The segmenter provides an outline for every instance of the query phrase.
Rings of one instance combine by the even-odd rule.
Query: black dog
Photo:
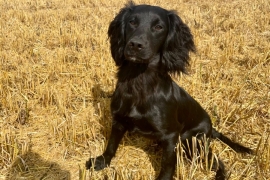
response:
[[[212,128],[210,117],[204,109],[185,91],[176,84],[171,78],[169,74],[185,72],[186,67],[189,63],[189,51],[195,51],[195,47],[190,30],[181,20],[174,11],[168,11],[159,7],[146,5],[140,5],[136,6],[131,2],[123,8],[111,23],[109,27],[108,34],[110,39],[112,56],[117,66],[119,67],[117,75],[118,80],[115,91],[112,98],[111,107],[113,119],[111,135],[105,152],[100,156],[96,158],[92,158],[86,162],[86,168],[89,169],[94,161],[94,170],[100,170],[109,165],[125,132],[127,131],[139,133],[147,137],[159,140],[163,149],[163,154],[160,174],[157,179],[162,180],[169,180],[173,178],[176,162],[176,157],[175,148],[180,136],[183,145],[192,148],[192,137],[197,137],[197,139],[210,138],[218,138],[229,145],[230,147],[238,152],[243,152],[252,153],[252,150],[235,143]],[[216,172],[216,179],[225,180],[225,173],[223,164],[219,159],[213,163],[213,168]],[[210,150],[208,158],[211,159],[212,155]]]

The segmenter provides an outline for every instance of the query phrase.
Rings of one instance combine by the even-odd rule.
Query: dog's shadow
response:
[[[99,120],[100,125],[104,128],[99,132],[106,138],[106,143],[107,143],[110,136],[112,119],[111,115],[110,106],[111,98],[113,94],[113,92],[107,92],[102,89],[100,85],[96,85],[92,88],[93,100],[93,105],[96,113],[100,115]],[[124,144],[124,146],[131,146],[142,150],[146,153],[149,158],[148,158],[155,172],[156,177],[159,173],[161,160],[162,151],[160,146],[158,142],[151,140],[145,138],[139,135],[127,132],[124,136],[119,145]],[[122,176],[120,172],[119,174],[120,178]],[[130,141],[130,139],[136,140],[134,141]],[[134,157],[129,157],[132,158]]]
[[[45,160],[37,153],[32,151],[30,146],[28,151],[22,155],[16,157],[16,158],[9,169],[8,174],[7,172],[6,180],[25,179],[53,179],[66,180],[70,180],[71,178],[70,172],[66,170],[61,169],[60,165],[55,162]]]

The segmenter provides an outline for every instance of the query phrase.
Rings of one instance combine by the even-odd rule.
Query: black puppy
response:
[[[147,5],[140,5],[136,6],[131,2],[123,8],[111,23],[109,27],[108,34],[110,39],[112,56],[117,66],[119,67],[117,75],[118,81],[111,102],[111,110],[113,119],[111,135],[105,152],[100,156],[96,158],[92,158],[85,163],[88,170],[94,161],[94,170],[100,170],[109,165],[125,132],[127,131],[139,133],[147,137],[160,141],[163,149],[163,154],[160,173],[157,179],[162,180],[168,180],[172,179],[175,171],[176,159],[175,148],[180,136],[183,145],[192,148],[192,137],[197,137],[197,139],[210,138],[218,138],[228,144],[230,147],[239,152],[243,152],[252,153],[252,150],[235,143],[212,128],[210,117],[202,107],[185,91],[176,84],[171,78],[169,73],[176,73],[185,72],[189,59],[189,51],[195,51],[193,37],[189,29],[174,11],[168,11],[160,7]],[[213,163],[213,168],[216,172],[216,179],[225,180],[225,173],[223,164],[219,159]],[[208,158],[211,159],[211,150]]]

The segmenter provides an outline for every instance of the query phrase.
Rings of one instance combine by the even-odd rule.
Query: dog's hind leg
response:
[[[208,162],[213,162],[211,163],[212,165],[212,169],[210,169],[216,172],[215,180],[225,180],[226,176],[225,175],[225,168],[223,162],[219,159],[214,157],[214,154],[213,156],[212,151],[210,147],[208,154]]]
[[[197,157],[204,157],[204,159],[202,159],[203,162],[207,164],[208,168],[212,168],[210,169],[216,172],[215,180],[225,180],[226,176],[225,175],[225,168],[223,162],[217,158],[215,158],[212,152],[212,150],[209,146],[210,142],[209,136],[208,139],[205,134],[201,133],[202,134],[198,134],[195,138],[194,136],[186,138],[187,139],[182,139],[182,136],[181,138],[183,147],[184,147],[187,157],[187,158],[191,159],[195,156],[198,161]],[[187,132],[183,134],[186,135],[189,133]]]

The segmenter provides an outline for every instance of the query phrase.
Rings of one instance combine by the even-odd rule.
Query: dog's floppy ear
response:
[[[171,73],[177,73],[181,72],[186,73],[186,66],[189,65],[189,52],[191,51],[195,52],[195,47],[192,34],[191,33],[189,27],[185,24],[183,22],[177,14],[173,11],[169,11],[168,15],[169,23],[169,31],[165,44],[163,48],[162,57],[162,63],[165,70]]]
[[[125,7],[121,9],[112,22],[110,23],[108,31],[108,36],[110,40],[110,44],[111,52],[113,58],[117,66],[121,66],[124,60],[124,56],[125,40],[125,27],[126,19],[129,15],[132,9],[135,5],[131,0]]]

